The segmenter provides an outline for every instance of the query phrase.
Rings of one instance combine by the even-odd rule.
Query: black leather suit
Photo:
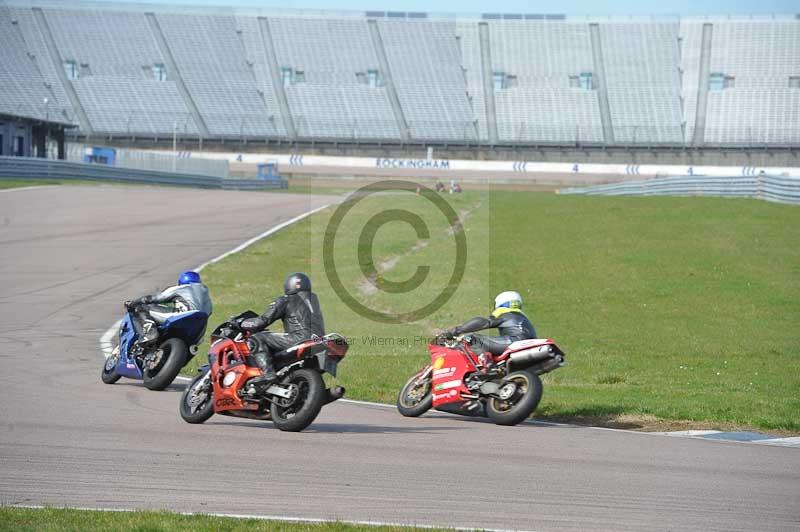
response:
[[[266,331],[253,333],[251,340],[255,345],[250,348],[259,364],[263,367],[273,363],[273,354],[297,344],[314,336],[321,336],[325,334],[323,317],[318,298],[312,291],[301,291],[294,294],[278,296],[260,317],[244,320],[240,326],[247,331],[260,331],[277,320],[282,320],[284,332],[280,333]]]
[[[472,345],[480,350],[486,351],[494,355],[499,355],[513,342],[521,340],[536,338],[536,332],[532,324],[525,314],[518,310],[497,309],[488,317],[475,317],[460,325],[445,332],[454,335],[460,335],[490,328],[498,328],[499,336],[489,336],[477,334],[472,335]]]

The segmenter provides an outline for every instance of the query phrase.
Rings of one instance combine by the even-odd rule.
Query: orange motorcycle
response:
[[[253,311],[247,311],[219,325],[211,334],[211,345],[208,356],[209,364],[200,368],[197,375],[183,392],[180,403],[180,415],[186,422],[195,424],[206,422],[214,413],[260,420],[270,420],[282,431],[300,432],[311,424],[325,405],[342,397],[346,391],[341,385],[326,389],[322,376],[323,372],[336,376],[337,364],[344,358],[349,346],[344,337],[335,333],[309,339],[273,355],[277,370],[278,381],[270,384],[253,383],[252,379],[263,374],[252,357],[248,340],[250,334],[239,327],[242,320],[258,316]]]

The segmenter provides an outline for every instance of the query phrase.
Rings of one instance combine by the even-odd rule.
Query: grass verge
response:
[[[0,190],[5,189],[18,188],[34,186],[57,185],[63,183],[57,180],[33,179],[0,179]]]
[[[330,285],[320,250],[333,209],[321,212],[207,269],[204,273],[215,303],[213,324],[248,307],[260,311],[280,290],[285,273],[298,270],[310,272],[323,305],[328,330],[344,333],[353,345],[338,375],[351,398],[392,403],[403,381],[427,360],[426,341],[436,330],[488,312],[494,293],[515,288],[526,298],[526,310],[541,336],[553,337],[567,353],[567,366],[545,376],[545,395],[535,417],[634,428],[664,428],[665,424],[751,428],[800,433],[800,248],[800,208],[751,200],[699,198],[576,197],[541,193],[477,191],[444,198],[462,218],[469,254],[464,276],[446,305],[420,320],[400,324],[380,323],[352,311]],[[451,229],[435,206],[411,194],[367,198],[348,214],[337,233],[334,260],[343,285],[360,302],[385,312],[408,312],[450,283],[455,254]],[[427,223],[429,234],[420,236],[406,223],[393,221],[376,230],[371,266],[359,255],[361,230],[376,214],[397,209],[411,210]],[[420,266],[430,266],[428,277],[415,291],[392,294],[374,288],[383,282],[409,279]]]
[[[386,532],[396,530],[413,530],[413,527],[357,525],[339,522],[321,523],[301,523],[255,519],[220,517],[208,515],[185,515],[162,511],[112,511],[108,512],[57,508],[31,509],[26,508],[0,507],[0,531],[18,532],[33,531],[75,531],[85,532],[128,531],[133,530],[143,532],[176,531],[242,532],[259,531],[298,532],[302,531],[317,532]]]

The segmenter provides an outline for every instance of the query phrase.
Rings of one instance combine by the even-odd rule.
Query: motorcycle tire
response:
[[[397,403],[397,408],[401,415],[408,417],[417,417],[428,411],[432,406],[431,379],[427,378],[427,390],[421,399],[414,403],[408,401],[408,396],[414,383],[417,379],[418,374],[411,377],[405,384],[398,396]]]
[[[208,375],[210,370],[207,370],[194,378],[189,385],[185,388],[181,397],[179,408],[180,414],[183,420],[191,424],[201,424],[208,420],[214,413],[213,400],[213,387]],[[205,397],[199,405],[193,408],[190,402],[196,392],[196,388],[202,384],[203,379],[208,379],[208,388],[205,392]]]
[[[512,403],[493,397],[488,399],[486,403],[486,412],[488,416],[495,424],[510,426],[516,425],[527,419],[537,407],[541,399],[543,391],[543,385],[538,375],[524,370],[513,372],[505,377],[504,381],[514,381],[519,388],[514,397],[516,400]]]
[[[145,387],[154,391],[159,391],[164,389],[171,384],[182,368],[188,353],[188,349],[185,342],[178,338],[170,338],[160,344],[159,349],[165,350],[162,357],[167,357],[161,363],[155,374],[151,375],[149,370],[145,369],[143,372],[143,379]]]
[[[287,407],[281,406],[276,403],[272,403],[271,408],[272,421],[281,431],[296,432],[302,431],[312,423],[319,413],[326,400],[325,385],[319,372],[311,369],[299,369],[288,374],[283,380],[282,384],[296,384],[299,389],[299,395],[297,400],[300,404],[295,403]]]
[[[101,370],[101,379],[104,384],[113,384],[118,381],[121,377],[116,368],[119,358],[119,345],[117,344],[113,349],[109,357],[104,360],[102,369]]]

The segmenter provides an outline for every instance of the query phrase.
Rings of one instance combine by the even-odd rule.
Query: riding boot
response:
[[[278,381],[271,354],[267,353],[262,350],[252,355],[263,374],[254,378],[249,381],[255,384],[271,384]]]

